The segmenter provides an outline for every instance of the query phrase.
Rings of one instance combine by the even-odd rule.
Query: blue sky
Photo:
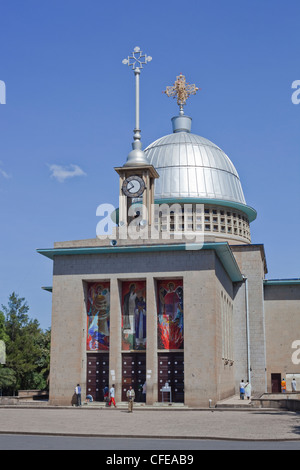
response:
[[[247,203],[258,211],[258,219],[251,225],[252,243],[264,243],[270,278],[300,278],[299,247],[300,106],[292,103],[292,83],[300,78],[299,56],[300,44],[299,25],[300,1],[256,0],[177,1],[121,1],[107,2],[92,0],[2,0],[0,4],[1,25],[0,34],[0,79],[6,84],[6,105],[0,105],[0,302],[6,305],[9,294],[13,291],[26,298],[30,307],[30,317],[37,318],[43,329],[51,325],[51,294],[42,290],[41,286],[52,285],[52,262],[36,253],[36,248],[52,248],[54,241],[95,238],[97,221],[96,210],[99,204],[111,203],[117,206],[118,194],[118,176],[113,168],[124,164],[131,147],[134,124],[134,74],[121,62],[138,46],[154,58],[141,73],[141,124],[143,148],[161,136],[171,133],[171,117],[178,113],[176,102],[162,94],[167,85],[172,85],[177,75],[183,73],[189,83],[196,83],[202,90],[187,103],[185,113],[193,117],[193,132],[209,139],[222,148],[232,160],[240,176]]]

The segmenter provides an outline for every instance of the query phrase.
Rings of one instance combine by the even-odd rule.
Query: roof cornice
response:
[[[155,199],[155,204],[161,204],[165,203],[169,204],[176,203],[181,203],[186,204],[191,203],[206,204],[215,205],[233,208],[234,209],[239,210],[247,215],[249,222],[253,222],[257,217],[257,211],[250,206],[234,201],[230,201],[221,199],[207,198],[198,198],[188,197],[186,198],[165,198]]]
[[[276,279],[266,280],[266,278],[263,282],[265,287],[266,286],[276,286],[295,285],[300,285],[300,278],[296,278],[294,279]]]
[[[64,248],[42,249],[37,249],[37,252],[53,260],[55,256],[86,255],[111,254],[126,253],[156,252],[177,251],[191,251],[214,250],[221,262],[225,270],[229,276],[232,282],[242,282],[243,278],[235,258],[227,242],[221,242],[217,243],[206,243],[202,244],[192,243],[184,244],[159,244],[135,246],[116,246],[76,247]]]

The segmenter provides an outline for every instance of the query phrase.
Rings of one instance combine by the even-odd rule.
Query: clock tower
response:
[[[136,119],[134,133],[134,140],[132,144],[132,150],[128,155],[126,163],[121,167],[116,167],[115,170],[119,175],[119,227],[127,226],[135,220],[142,226],[150,226],[153,221],[154,195],[154,180],[160,176],[152,165],[150,165],[142,149],[140,125],[139,124],[139,78],[142,67],[153,59],[149,56],[143,54],[139,47],[135,47],[132,55],[122,61],[132,68],[135,74],[136,96]]]

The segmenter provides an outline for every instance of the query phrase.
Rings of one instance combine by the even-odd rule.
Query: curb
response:
[[[270,438],[261,439],[257,438],[243,438],[208,436],[185,436],[147,435],[132,435],[129,437],[124,437],[123,435],[115,434],[96,434],[68,433],[26,432],[12,431],[10,432],[0,431],[0,435],[15,435],[38,436],[61,437],[88,438],[103,438],[112,439],[110,438],[119,439],[130,439],[128,440],[137,439],[153,439],[176,440],[210,440],[240,442],[299,442],[300,438],[284,438],[280,439]]]

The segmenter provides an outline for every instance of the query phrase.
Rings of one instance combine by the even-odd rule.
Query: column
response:
[[[111,294],[110,303],[110,337],[109,360],[109,386],[115,383],[115,396],[116,402],[120,402],[122,395],[122,371],[121,348],[121,313],[119,289],[120,289],[119,282],[117,279],[111,279],[110,284],[110,290]]]
[[[147,340],[146,363],[146,377],[147,393],[146,398],[148,406],[154,404],[158,399],[157,376],[157,316],[156,293],[156,280],[152,277],[147,277],[146,281],[147,297]]]

